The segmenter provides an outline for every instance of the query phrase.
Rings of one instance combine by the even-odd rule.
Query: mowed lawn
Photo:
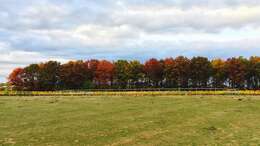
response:
[[[147,145],[153,146],[182,145],[255,145],[260,144],[260,96],[171,96],[167,97],[0,97],[0,145],[10,145],[25,146],[29,145],[36,146],[51,145],[55,146],[100,145],[138,145],[142,146]]]

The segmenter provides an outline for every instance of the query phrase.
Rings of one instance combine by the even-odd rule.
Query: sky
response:
[[[80,59],[85,60],[92,58],[113,60],[122,59],[137,59],[143,61],[149,58],[156,58],[175,57],[181,55],[189,57],[198,56],[204,56],[210,58],[225,58],[239,56],[260,56],[260,0],[0,0],[0,82],[5,81],[11,70],[17,67],[23,67],[29,64],[43,62],[49,60],[55,60],[63,63],[69,60],[76,60]]]

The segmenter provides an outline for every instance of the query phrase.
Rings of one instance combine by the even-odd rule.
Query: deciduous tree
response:
[[[162,81],[163,77],[163,67],[162,63],[161,63],[156,59],[153,58],[145,62],[144,69],[145,72],[148,79],[149,83],[153,83],[150,85],[157,87],[159,86]]]
[[[13,70],[10,74],[8,78],[8,84],[15,90],[23,90],[24,88],[24,78],[23,80],[24,69],[22,68],[17,68]]]
[[[130,61],[129,64],[129,72],[130,86],[135,88],[137,87],[141,87],[143,86],[144,76],[145,76],[144,71],[144,65],[139,62],[140,61],[134,60],[132,61]]]
[[[87,61],[86,60],[85,64],[89,72],[89,80],[93,81],[95,76],[95,72],[96,72],[99,61],[95,59],[92,59]]]
[[[246,70],[246,64],[244,62],[244,58],[240,57],[238,58],[229,58],[226,62],[226,68],[228,75],[229,83],[232,88],[244,88],[245,86]]]
[[[24,86],[26,90],[40,90],[39,85],[39,69],[40,69],[38,64],[32,64],[24,68],[23,81],[24,79]]]
[[[192,84],[193,87],[206,88],[207,86],[207,84],[211,75],[212,69],[210,61],[207,58],[203,57],[193,57],[191,60],[190,72],[191,72],[190,76]]]
[[[168,87],[175,87],[179,86],[177,84],[177,72],[175,70],[176,65],[174,59],[172,58],[166,58],[164,61],[164,72],[165,86]]]
[[[60,63],[55,61],[47,61],[49,62],[39,64],[39,86],[40,90],[56,90],[59,82],[59,77]]]
[[[247,84],[247,88],[252,89],[260,89],[260,57],[252,56],[249,60],[247,66],[247,71],[246,78]]]
[[[174,61],[173,71],[175,76],[176,76],[175,78],[177,79],[177,83],[178,87],[185,88],[189,87],[188,86],[190,75],[191,70],[190,68],[190,64],[191,64],[189,59],[185,57],[181,56],[179,56],[175,58]]]
[[[83,88],[83,86],[86,81],[89,77],[88,76],[89,74],[88,69],[86,65],[83,61],[71,61],[65,64],[61,65],[59,73],[61,83],[60,81],[60,83],[63,88],[70,89],[79,89]]]
[[[225,61],[221,59],[215,59],[211,61],[212,67],[212,83],[213,87],[218,88],[222,88],[226,85],[223,84],[226,82],[227,78],[227,72],[225,66]]]
[[[128,84],[128,82],[130,78],[130,69],[128,61],[124,60],[119,60],[115,62],[114,61],[115,71],[115,75],[114,73],[115,77],[114,75],[115,81],[116,83],[119,88],[126,88]]]
[[[99,61],[95,74],[95,81],[99,87],[103,88],[109,86],[111,86],[113,82],[114,71],[115,69],[114,64],[108,61],[104,60],[100,61]]]

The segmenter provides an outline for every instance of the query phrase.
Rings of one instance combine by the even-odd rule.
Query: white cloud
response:
[[[202,7],[196,7],[188,9],[183,9],[173,6],[148,6],[150,7],[142,6],[138,6],[134,7],[130,7],[121,11],[115,11],[114,17],[115,23],[119,25],[126,24],[134,26],[143,29],[147,31],[167,31],[165,32],[174,31],[182,31],[189,28],[197,30],[207,31],[212,32],[226,28],[236,29],[247,26],[259,26],[260,22],[259,18],[260,16],[260,6],[247,7],[243,6],[234,8],[225,8],[213,9]]]
[[[217,8],[230,7],[245,6],[252,6],[259,5],[260,3],[260,1],[258,0],[159,0],[161,1],[155,0],[120,0],[121,2],[122,3],[128,5],[137,5],[160,6],[174,6],[179,7],[184,9],[188,9],[192,7],[204,7]]]
[[[63,63],[67,61],[69,60],[67,60],[62,58],[51,56],[46,56],[41,54],[37,52],[31,52],[21,51],[10,47],[9,45],[2,42],[0,42],[0,51],[2,52],[0,55],[0,81],[5,81],[6,78],[9,73],[15,68],[19,67],[23,67],[31,63],[35,63],[44,62],[49,60],[53,60],[58,61]]]

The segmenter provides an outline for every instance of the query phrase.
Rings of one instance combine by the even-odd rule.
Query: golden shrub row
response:
[[[138,91],[118,92],[110,92],[98,91],[94,92],[80,91],[30,91],[32,92],[26,91],[0,91],[0,96],[162,96],[181,95],[260,95],[260,90],[242,90],[238,91]]]

